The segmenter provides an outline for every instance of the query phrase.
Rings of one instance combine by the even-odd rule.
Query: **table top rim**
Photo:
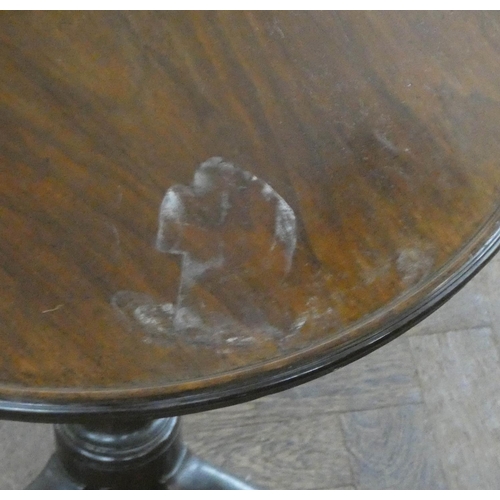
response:
[[[122,389],[82,390],[47,389],[43,388],[34,389],[0,385],[0,418],[33,421],[73,421],[103,414],[126,418],[136,415],[152,415],[171,416],[197,412],[239,403],[292,387],[319,377],[360,358],[396,338],[437,309],[469,281],[500,249],[500,205],[470,240],[440,269],[429,279],[405,293],[390,304],[350,327],[354,332],[365,331],[364,335],[355,335],[352,342],[342,344],[335,350],[335,342],[325,342],[319,345],[325,351],[325,344],[334,344],[320,356],[314,358],[318,345],[300,352],[265,364],[268,370],[263,371],[260,365],[232,372],[230,381],[224,380],[228,374],[208,378],[203,386],[198,379],[196,390],[189,390],[186,383]],[[393,311],[402,305],[407,304],[396,315]]]

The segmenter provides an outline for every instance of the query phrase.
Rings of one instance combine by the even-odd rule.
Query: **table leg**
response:
[[[28,489],[254,489],[252,486],[218,469],[192,454],[181,441],[179,419],[175,417],[146,421],[138,421],[126,423],[110,420],[93,424],[59,424],[55,426],[56,451],[41,474],[29,485]]]

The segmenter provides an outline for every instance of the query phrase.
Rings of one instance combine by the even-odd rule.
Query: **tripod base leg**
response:
[[[26,489],[31,490],[79,490],[84,489],[84,486],[75,482],[65,471],[57,456],[54,454],[49,460],[42,472],[35,478]]]
[[[186,456],[182,461],[179,468],[172,477],[167,480],[167,485],[168,489],[190,490],[248,490],[256,489],[245,482],[215,467],[187,451]]]
[[[193,489],[256,489],[247,483],[220,470],[192,454],[181,442],[179,422],[179,418],[168,418],[150,421],[123,423],[110,421],[93,425],[55,425],[56,451],[42,472],[27,488],[36,490],[55,489]]]

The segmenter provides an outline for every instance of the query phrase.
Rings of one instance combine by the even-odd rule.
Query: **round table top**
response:
[[[67,419],[95,412],[176,414],[234,403],[305,381],[356,359],[409,328],[457,290],[498,249],[500,232],[500,16],[496,13],[303,13],[4,13],[0,14],[0,411],[9,416],[65,415]]]

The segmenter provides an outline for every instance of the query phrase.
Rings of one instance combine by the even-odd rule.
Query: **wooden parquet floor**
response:
[[[499,489],[500,482],[500,257],[497,257],[457,295],[438,311],[400,338],[363,359],[318,380],[284,392],[242,405],[185,417],[183,425],[186,442],[204,458],[264,488],[283,489]],[[27,484],[43,466],[53,448],[51,426],[0,421],[0,489],[20,488]]]

